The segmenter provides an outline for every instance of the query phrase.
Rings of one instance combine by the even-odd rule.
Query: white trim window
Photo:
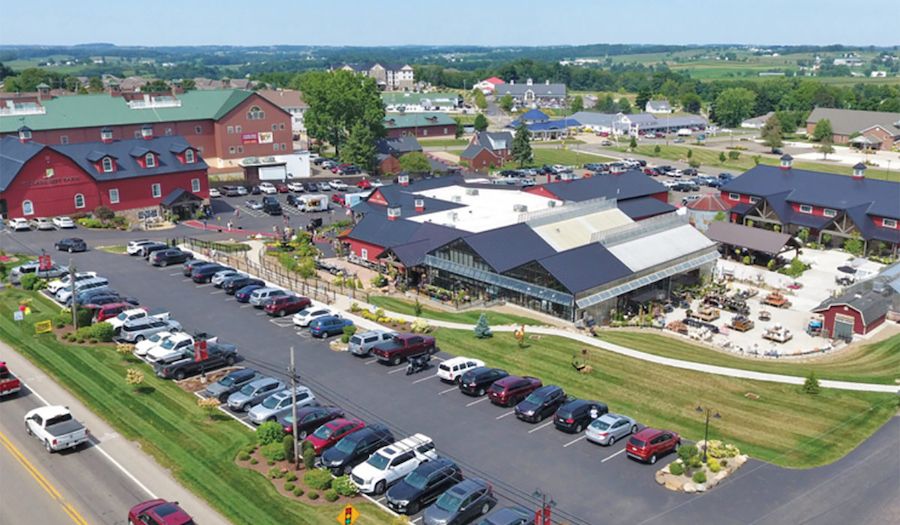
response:
[[[154,168],[157,166],[156,162],[156,158],[154,154],[152,153],[147,153],[145,156],[145,167],[148,168]]]
[[[104,157],[101,161],[101,168],[104,173],[109,173],[114,171],[114,165],[113,161],[111,157]]]
[[[111,204],[116,204],[120,202],[119,191],[117,188],[111,188],[113,189],[109,189],[109,200]]]
[[[256,106],[252,106],[249,110],[247,114],[247,120],[261,120],[265,119],[265,113],[260,107]]]
[[[195,162],[195,154],[193,150],[189,148],[189,149],[185,150],[185,156],[184,154],[185,162],[185,163],[190,164],[191,164]]]
[[[800,206],[799,204],[799,212],[801,213],[808,214],[812,214],[813,212],[813,207],[810,205],[801,204]]]
[[[101,140],[104,141],[111,141],[113,138],[113,134],[112,130],[104,129],[105,130],[101,130]]]
[[[201,191],[200,179],[198,178],[195,178],[191,179],[191,189],[193,193],[197,193]]]
[[[85,198],[83,194],[79,193],[74,195],[74,204],[76,209],[81,209],[85,208],[86,203],[85,202]]]
[[[752,196],[750,197],[749,198],[749,202],[750,204],[754,204],[758,203],[760,199],[758,197],[754,197]]]
[[[23,215],[34,215],[34,207],[32,201],[28,200],[23,200],[22,205]]]
[[[160,198],[161,196],[161,186],[159,183],[155,183],[151,185],[151,193],[153,198]]]
[[[826,207],[823,211],[823,215],[826,217],[831,218],[836,217],[837,213],[837,211],[833,209],[827,208]]]
[[[361,248],[360,251],[360,257],[364,260],[368,260],[368,250],[365,248]]]
[[[740,194],[736,193],[729,193],[728,198],[731,200],[736,201],[740,201]]]
[[[60,144],[64,145],[69,144],[69,138],[67,135],[63,135],[61,136],[60,137]]]
[[[885,218],[883,218],[882,221],[882,225],[884,228],[897,229],[898,224],[897,220]]]

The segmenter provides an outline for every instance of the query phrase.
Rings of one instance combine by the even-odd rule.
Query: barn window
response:
[[[826,217],[832,218],[836,216],[837,214],[837,210],[827,208],[823,210],[823,215]]]
[[[195,155],[193,150],[188,148],[185,152],[185,163],[191,164],[190,163],[195,163]]]
[[[191,179],[191,186],[192,192],[196,193],[200,192],[201,188],[200,183],[200,179],[198,178],[193,178],[195,179]]]
[[[101,162],[102,171],[106,173],[113,172],[114,170],[114,166],[112,158],[108,157],[104,157]]]
[[[156,167],[156,159],[154,154],[152,153],[147,153],[145,156],[145,166],[148,168],[152,168]]]
[[[203,130],[202,131],[202,126],[198,126],[200,125],[196,126],[195,127],[195,134],[202,134]]]
[[[265,113],[262,109],[257,106],[252,106],[247,114],[247,120],[261,120],[265,119]]]
[[[897,222],[896,220],[884,218],[882,222],[883,227],[887,228],[896,229],[897,227]]]
[[[34,214],[34,210],[32,201],[28,200],[26,200],[22,202],[22,206],[23,214],[26,215],[32,215]]]
[[[85,199],[84,195],[79,193],[80,194],[75,194],[74,199],[74,204],[76,209],[81,209],[85,207]]]
[[[151,185],[152,197],[155,198],[160,198],[161,196],[161,186],[159,183],[155,183]]]
[[[115,188],[109,190],[109,200],[111,204],[115,204],[119,203],[119,190]]]
[[[800,213],[809,214],[813,213],[813,207],[810,205],[800,205],[799,208]]]

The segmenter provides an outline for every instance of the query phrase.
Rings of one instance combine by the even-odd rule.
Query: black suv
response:
[[[281,205],[276,197],[272,196],[264,196],[262,200],[263,202],[263,211],[270,215],[277,216],[282,215],[282,209]]]
[[[60,251],[66,251],[70,253],[87,251],[87,244],[83,239],[77,238],[63,238],[55,243],[56,249]]]
[[[439,495],[452,486],[463,480],[461,469],[452,461],[446,458],[439,458],[421,464],[398,483],[389,489],[386,495],[386,503],[393,510],[401,514],[414,515],[422,508],[430,504],[437,499]]]
[[[152,253],[170,248],[168,244],[160,242],[154,242],[149,244],[143,245],[141,248],[140,255],[146,260],[148,260]]]
[[[171,264],[183,263],[194,257],[192,254],[176,248],[171,248],[154,252],[150,257],[150,263],[154,266],[167,266]]]
[[[539,422],[556,411],[561,405],[567,402],[566,394],[561,387],[554,385],[547,385],[536,389],[515,407],[515,413],[517,418],[524,421],[534,423]]]
[[[560,406],[555,415],[554,422],[555,427],[559,430],[570,433],[580,433],[594,420],[609,412],[606,404],[595,401],[578,399],[574,399]]]
[[[474,396],[484,396],[489,386],[496,381],[510,375],[507,371],[498,368],[478,367],[463,374],[459,383],[459,388],[462,393]]]
[[[320,426],[334,419],[345,416],[343,410],[337,407],[329,406],[306,406],[297,409],[297,426],[298,438],[302,440],[306,438],[308,434],[314,431]],[[290,413],[277,420],[283,427],[284,432],[289,434],[293,432],[293,417]]]
[[[218,264],[214,264],[212,265],[206,265],[198,268],[194,268],[191,274],[192,280],[196,283],[209,283],[214,275],[221,271],[228,270],[231,268]]]
[[[222,284],[221,288],[225,291],[226,294],[233,295],[239,290],[245,286],[256,285],[263,286],[265,285],[264,281],[247,276],[241,275],[242,276],[237,276],[226,279]]]
[[[320,459],[322,466],[329,469],[335,475],[349,474],[355,466],[367,460],[369,456],[377,450],[394,442],[395,438],[388,428],[379,424],[374,424],[363,428],[344,437],[333,446],[325,450]]]

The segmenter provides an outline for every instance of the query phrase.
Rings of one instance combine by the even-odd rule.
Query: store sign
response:
[[[263,144],[269,144],[273,143],[274,139],[274,134],[271,132],[258,132],[258,143]]]
[[[241,140],[242,144],[256,144],[259,142],[258,137],[256,133],[243,133],[241,136]]]
[[[52,269],[52,260],[50,255],[45,255],[38,256],[39,264],[39,270],[44,271]]]

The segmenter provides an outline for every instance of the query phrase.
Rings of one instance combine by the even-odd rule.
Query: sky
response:
[[[558,2],[543,0],[273,0],[262,2],[250,0],[154,0],[150,2],[107,0],[45,0],[37,4],[4,0],[0,25],[0,44],[62,45],[97,42],[153,46],[218,44],[225,45],[273,45],[277,44],[351,46],[432,45],[573,45],[597,43],[691,44],[727,43],[744,44],[834,44],[891,46],[900,44],[900,10],[898,0],[866,0],[864,8],[850,7],[845,0],[573,0]]]

